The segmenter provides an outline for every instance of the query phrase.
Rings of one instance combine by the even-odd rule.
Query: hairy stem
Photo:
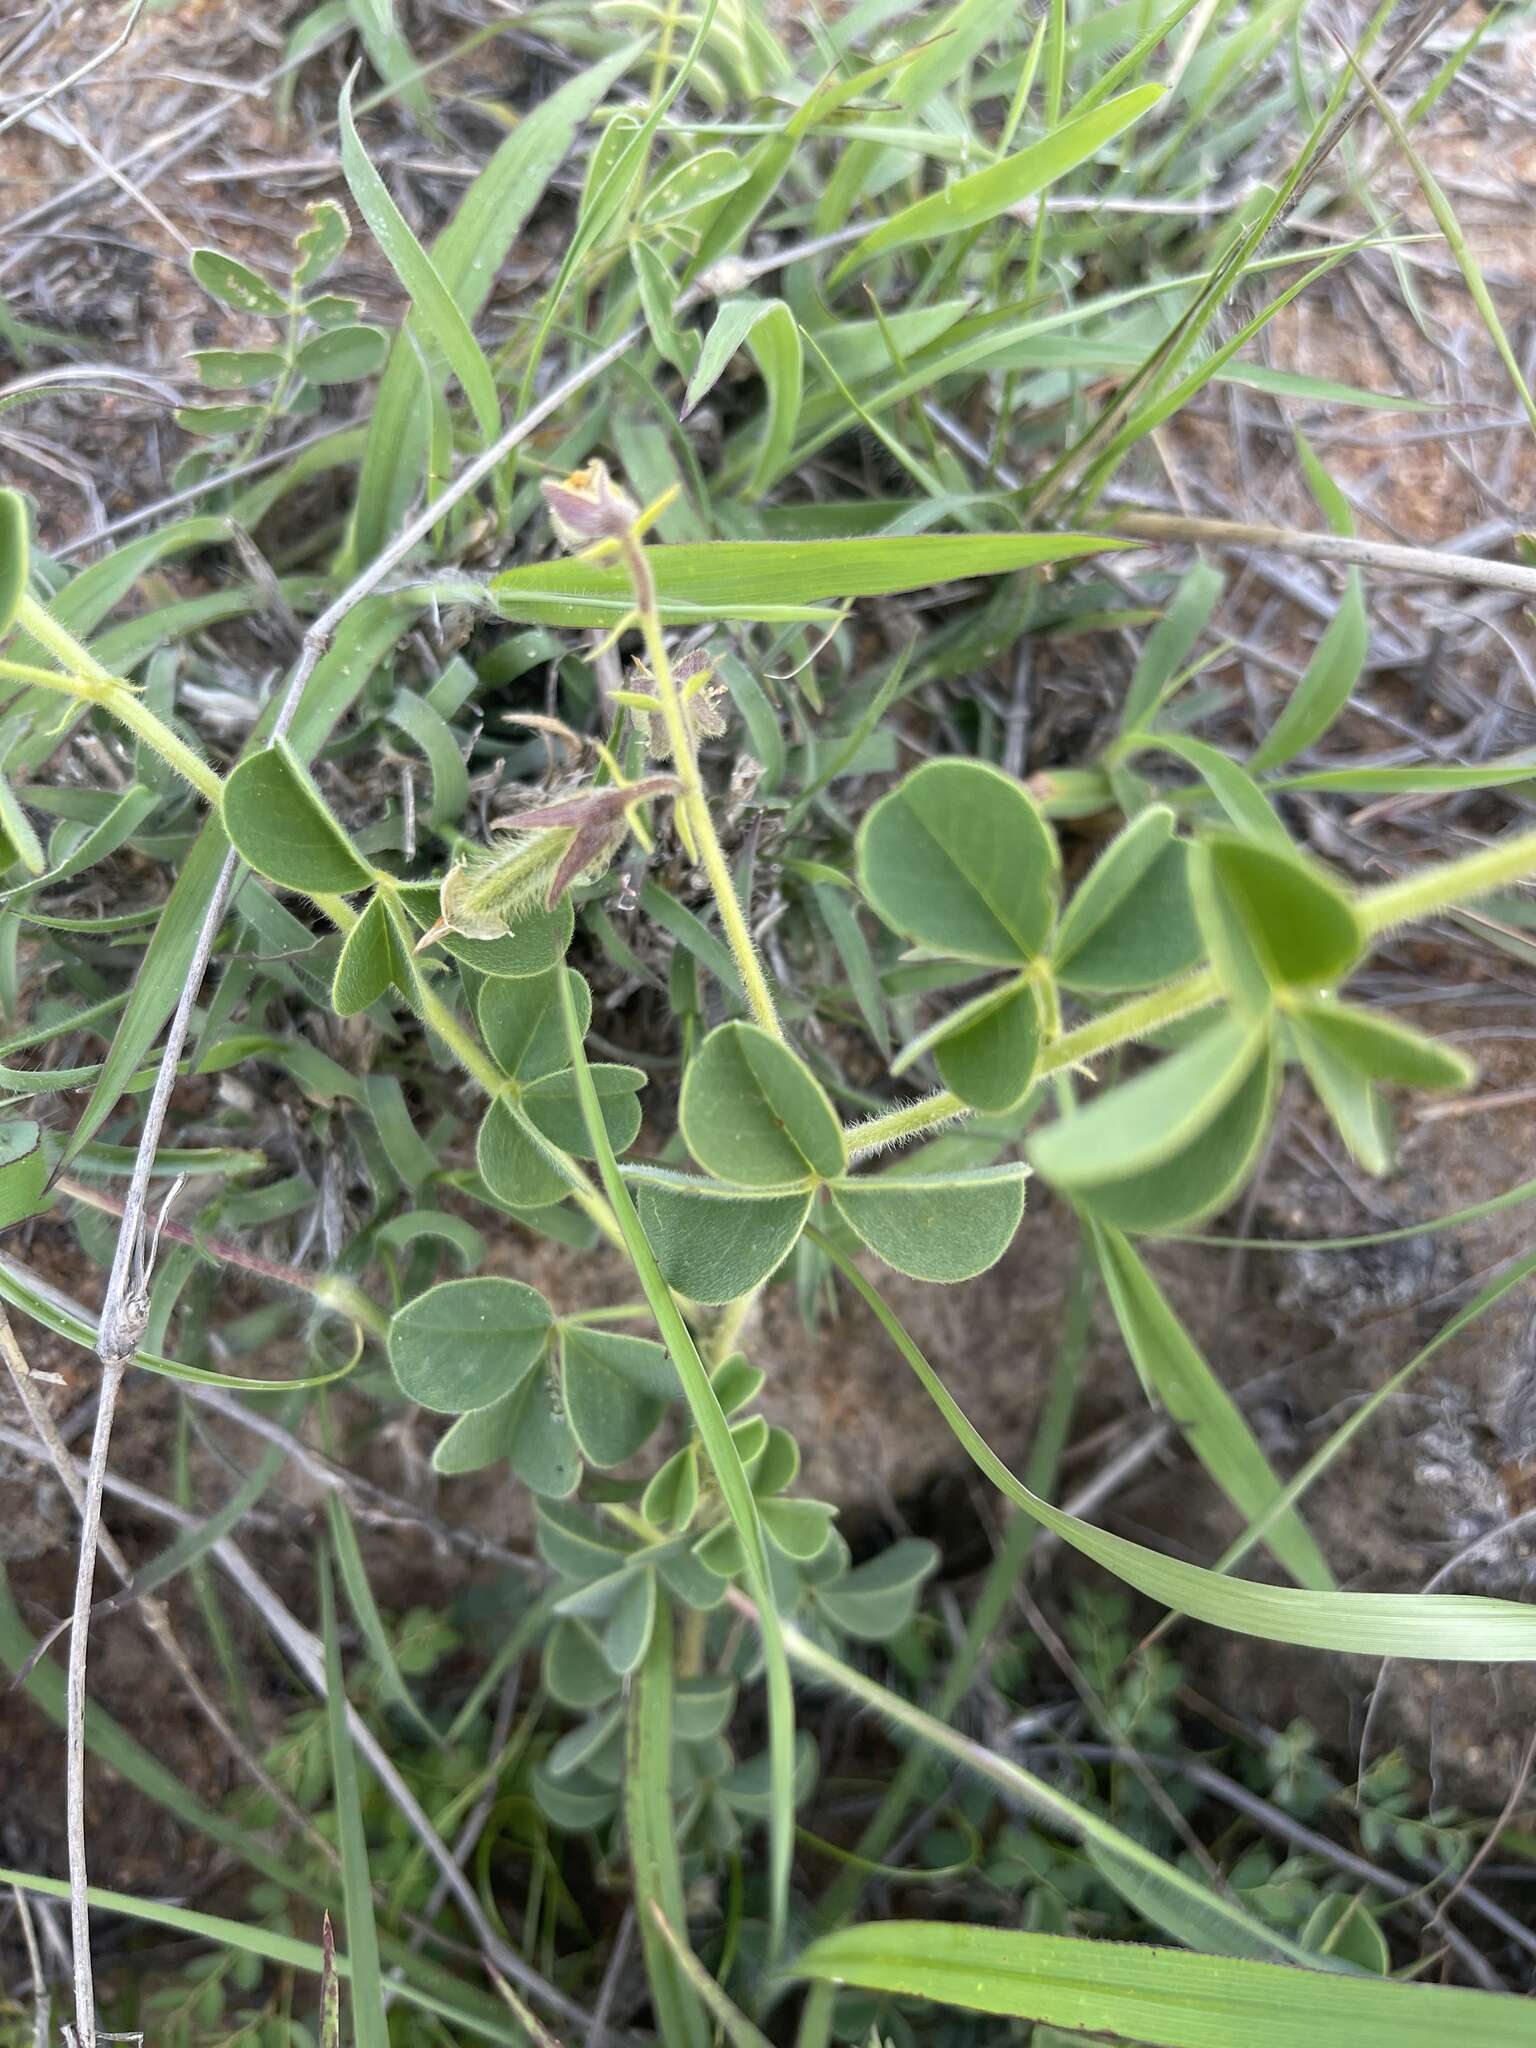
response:
[[[31,596],[23,596],[17,608],[17,624],[61,663],[63,673],[13,663],[0,663],[0,671],[38,687],[55,689],[81,702],[101,707],[160,756],[216,809],[223,789],[219,776],[205,759],[144,704],[130,684],[103,668],[82,645]]]
[[[676,801],[702,862],[755,1022],[778,1039],[783,1037],[774,1001],[715,828],[699,772],[694,739],[670,665],[652,578],[640,540],[631,533],[621,545],[635,595],[636,609],[681,788]]]

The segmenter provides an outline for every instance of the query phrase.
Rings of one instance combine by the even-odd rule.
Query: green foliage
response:
[[[285,258],[189,260],[213,311],[162,522],[88,564],[33,542],[28,504],[0,490],[0,1296],[55,1343],[88,1350],[88,1313],[32,1264],[34,1240],[110,1265],[123,1179],[148,1128],[154,1184],[138,1370],[271,1400],[273,1457],[151,1568],[191,1573],[243,1724],[244,1657],[208,1564],[249,1593],[240,1526],[297,1440],[325,1483],[319,1648],[279,1635],[317,1700],[292,1711],[265,1767],[310,1827],[246,1783],[220,1813],[92,1710],[86,1737],[101,1759],[229,1855],[252,1880],[230,1918],[115,1895],[97,1901],[215,1946],[141,2002],[150,2038],[189,2048],[591,2038],[614,1930],[631,1907],[649,2007],[621,1968],[624,2038],[1046,2044],[1055,2028],[1223,2048],[1231,2042],[1516,2039],[1515,2002],[1417,1982],[1420,1890],[1465,1866],[1482,1840],[1458,1812],[1428,1807],[1400,1759],[1376,1766],[1357,1810],[1306,1728],[1251,1739],[1188,1724],[1175,1652],[1143,1644],[1148,1607],[1278,1644],[1451,1662],[1536,1661],[1527,1606],[1460,1593],[1340,1589],[1302,1496],[1362,1421],[1352,1413],[1294,1478],[1136,1241],[1188,1230],[1252,1187],[1290,1065],[1296,1114],[1384,1174],[1396,1092],[1467,1089],[1456,1049],[1374,1007],[1367,963],[1384,933],[1462,911],[1536,874],[1525,754],[1451,764],[1360,753],[1356,710],[1402,723],[1372,662],[1370,576],[1344,558],[1316,640],[1276,706],[1230,684],[1231,639],[1262,631],[1221,570],[1115,533],[1107,487],[1217,377],[1292,412],[1409,403],[1254,359],[1266,323],[1308,282],[1359,251],[1316,254],[1313,144],[1344,103],[1295,9],[1010,9],[960,0],[934,17],[877,1],[781,36],[773,9],[717,0],[625,43],[605,10],[540,23],[565,81],[531,105],[474,85],[472,135],[505,130],[440,230],[425,242],[388,124],[419,123],[496,24],[418,65],[386,0],[330,0],[295,25],[294,72],[331,39],[358,39],[382,91],[334,105],[344,191],[309,203]],[[794,1310],[867,1316],[935,1406],[934,1466],[947,1442],[1010,1505],[965,1633],[923,1605],[936,1547],[811,1497],[785,1420]],[[870,1274],[956,1288],[1033,1256],[1030,1172],[1074,1209],[1085,1251],[1062,1363],[1022,1478],[993,1449]],[[1173,1556],[1054,1506],[1073,1374],[1098,1300],[1203,1499],[1228,1504],[1245,1534],[1226,1558]],[[1085,1561],[1093,1589],[1069,1597],[1073,1686],[1056,1685],[1038,1643],[1002,1628],[1037,1526]],[[396,1615],[375,1587],[375,1524],[419,1515],[441,1553],[478,1561],[447,1608]],[[1357,795],[1476,798],[1462,858],[1439,866],[1367,837]],[[374,326],[344,285],[350,199],[404,310]],[[1003,1756],[971,1683],[1061,1752],[1044,1777]],[[445,1482],[428,1512],[355,1471],[364,1444]],[[1218,1748],[1252,1799],[1215,1824],[1182,1773]],[[1351,501],[1299,432],[1296,456],[1341,544]],[[1529,964],[1520,900],[1459,937]],[[1212,164],[1252,161],[1255,190],[1230,219],[1206,205]],[[168,1021],[189,998],[163,1130],[155,1074]],[[519,1964],[532,2022],[482,1983],[482,1961]],[[876,1711],[825,1743],[819,1687]],[[1521,1282],[1502,1272],[1405,1369]],[[973,1295],[951,1295],[937,1329],[979,1343]],[[1307,1846],[1281,1850],[1250,1801],[1305,1822]],[[1409,149],[1435,218],[1476,277],[1446,200]],[[287,678],[254,680],[256,645],[302,647]],[[6,1592],[0,1646],[15,1670],[33,1644]],[[26,1680],[46,1713],[68,1712],[46,1657]],[[1261,1542],[1289,1584],[1235,1573]],[[776,2002],[795,1975],[815,1985],[797,2022]]]

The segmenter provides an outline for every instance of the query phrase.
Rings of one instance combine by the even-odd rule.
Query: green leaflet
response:
[[[1213,834],[1196,844],[1191,857],[1190,884],[1196,912],[1213,964],[1230,994],[1257,1007],[1266,1006],[1272,990],[1294,988],[1314,992],[1332,987],[1351,971],[1365,949],[1365,934],[1352,903],[1330,879],[1296,852],[1228,834]]]
[[[1480,2048],[1527,2048],[1531,2026],[1522,2001],[1473,1990],[1295,1969],[1261,1961],[994,1928],[903,1920],[847,1928],[815,1940],[796,1960],[793,1974],[932,2000],[973,2010],[1174,2048],[1390,2048],[1443,2048],[1451,2041],[1477,2042]]]
[[[841,1128],[823,1089],[797,1055],[758,1026],[733,1021],[712,1031],[687,1073],[680,1108],[681,1130],[693,1156],[710,1174],[739,1187],[777,1190],[801,1185],[811,1177],[830,1179],[841,1173],[847,1161]]]
[[[1046,1178],[1072,1195],[1145,1172],[1179,1156],[1231,1100],[1259,1062],[1265,1038],[1263,1025],[1234,1014],[1219,1021],[1185,1048],[1034,1135],[1028,1147],[1032,1161]]]
[[[415,986],[414,969],[405,945],[382,898],[374,894],[345,940],[338,958],[332,989],[332,1007],[343,1018],[363,1012],[395,985],[409,993]]]
[[[523,1283],[498,1277],[443,1281],[408,1304],[392,1318],[387,1346],[396,1378],[408,1398],[436,1412],[453,1414],[487,1406],[514,1388],[530,1371],[548,1342],[554,1319],[543,1297]]]
[[[45,1202],[48,1174],[48,1160],[42,1145],[41,1129],[37,1122],[25,1119],[0,1122],[0,1228],[5,1228],[36,1212]]]
[[[891,1174],[838,1181],[831,1190],[834,1206],[853,1232],[887,1264],[917,1279],[951,1284],[973,1277],[995,1263],[1011,1241],[1024,1214],[1026,1167],[1006,1164],[947,1174]]]
[[[986,965],[1025,966],[1043,949],[1054,919],[1059,888],[1059,858],[1053,833],[1024,787],[984,763],[943,760],[920,766],[872,808],[860,829],[857,852],[860,885],[875,911],[898,932],[937,953]]]
[[[785,462],[792,447],[803,387],[803,353],[799,329],[790,308],[781,300],[734,299],[721,302],[689,383],[681,416],[686,417],[712,387],[743,343],[748,346],[764,379],[768,400],[762,442],[754,468],[743,489],[751,497],[761,493]]]
[[[569,1067],[556,974],[567,974],[585,1033],[591,1018],[591,993],[584,979],[569,969],[550,969],[522,979],[487,979],[480,991],[475,1010],[486,1047],[506,1074],[526,1084]]]
[[[1052,968],[1063,987],[1096,995],[1121,994],[1156,985],[1196,965],[1205,946],[1190,901],[1186,875],[1187,847],[1174,837],[1174,814],[1163,805],[1151,805],[1141,812],[1104,851],[1073,894],[1062,915],[1052,947]]]
[[[628,1167],[625,1178],[633,1186],[640,1219],[666,1281],[682,1295],[705,1304],[724,1304],[750,1292],[775,1272],[796,1242],[811,1207],[811,1190],[773,1195],[746,1194],[711,1181],[654,1168]]]
[[[905,1046],[889,1070],[896,1075],[931,1049],[942,1082],[968,1105],[986,1114],[1001,1114],[1018,1106],[1029,1093],[1047,1024],[1044,998],[1037,983],[1021,979],[972,999]]]

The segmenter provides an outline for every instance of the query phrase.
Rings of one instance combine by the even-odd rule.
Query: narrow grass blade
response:
[[[1067,121],[1048,136],[998,163],[947,184],[942,190],[894,213],[864,237],[834,270],[828,284],[833,286],[876,257],[922,240],[952,237],[983,225],[1038,192],[1092,157],[1156,105],[1163,96],[1162,86],[1142,85],[1090,112]]]
[[[390,2048],[356,1757],[347,1718],[347,1696],[340,1655],[331,1561],[323,1551],[320,1562],[320,1601],[326,1672],[326,1703],[345,1910],[346,1934],[352,1981],[352,2038],[355,2048]]]
[[[583,1047],[581,1025],[567,977],[559,978],[568,1047],[594,1157],[628,1255],[677,1372],[723,1501],[742,1546],[749,1585],[760,1613],[768,1700],[771,1795],[769,1912],[771,1952],[780,1950],[785,1936],[794,1832],[794,1704],[787,1659],[770,1580],[767,1553],[756,1502],[728,1422],[687,1325],[663,1278],[610,1145]]]
[[[1249,1521],[1268,1507],[1280,1493],[1280,1483],[1237,1404],[1212,1371],[1126,1237],[1116,1229],[1089,1223],[1097,1261],[1123,1336],[1144,1386],[1160,1400],[1210,1475]],[[1269,1548],[1298,1585],[1318,1591],[1334,1590],[1337,1582],[1300,1515],[1293,1510],[1278,1520],[1266,1539]]]
[[[956,1924],[909,1921],[859,1926],[823,1937],[802,1953],[793,1973],[1074,2030],[1124,2037],[1163,2048],[1440,2048],[1452,2041],[1478,2042],[1480,2048],[1526,2048],[1533,2033],[1526,2002],[1481,1991],[1277,1967],[1273,1964],[1071,1937]]]
[[[696,1993],[662,1930],[686,1927],[686,1907],[672,1798],[673,1692],[673,1620],[670,1596],[659,1597],[646,1655],[629,1688],[626,1710],[624,1809],[635,1905],[658,2033],[669,2048],[709,2048],[710,2030]]]
[[[1413,145],[1399,117],[1356,56],[1345,47],[1344,55],[1364,93],[1368,96],[1416,178],[1428,206],[1456,262],[1475,305],[1532,426],[1536,430],[1536,400],[1531,391],[1476,258],[1445,195],[1428,166]]]
[[[470,403],[482,440],[493,441],[500,426],[500,410],[493,374],[464,314],[393,200],[357,134],[351,111],[352,82],[349,78],[338,107],[343,169],[351,192],[383,252],[411,299],[422,325],[458,379]]]
[[[332,1490],[327,1497],[327,1513],[339,1572],[354,1616],[383,1679],[386,1695],[412,1722],[428,1741],[439,1746],[442,1739],[417,1703],[402,1674],[372,1590],[351,1518],[338,1491]]]
[[[1536,1661],[1536,1609],[1515,1601],[1477,1596],[1320,1592],[1241,1581],[1170,1558],[1058,1510],[1022,1486],[977,1431],[884,1301],[855,1265],[815,1229],[807,1231],[875,1315],[919,1379],[972,1461],[1007,1497],[1074,1548],[1143,1593],[1200,1621],[1267,1640],[1347,1652],[1446,1661],[1499,1663]],[[1295,1482],[1267,1510],[1271,1516],[1294,1504]]]
[[[925,535],[876,539],[662,544],[646,549],[665,623],[680,624],[719,619],[835,621],[837,613],[816,608],[825,601],[901,593],[959,577],[1000,575],[1106,551],[1117,543],[1086,534],[1020,535]],[[492,580],[491,593],[504,617],[522,622],[566,627],[615,625],[633,610],[633,598],[625,569],[572,557],[508,570]]]

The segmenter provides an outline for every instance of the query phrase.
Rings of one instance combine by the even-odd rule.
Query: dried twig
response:
[[[1205,542],[1244,551],[1272,550],[1308,559],[1351,564],[1428,580],[1470,584],[1536,598],[1536,569],[1474,556],[1242,522],[1122,508],[1112,513],[1113,526],[1127,535],[1145,539]]]

